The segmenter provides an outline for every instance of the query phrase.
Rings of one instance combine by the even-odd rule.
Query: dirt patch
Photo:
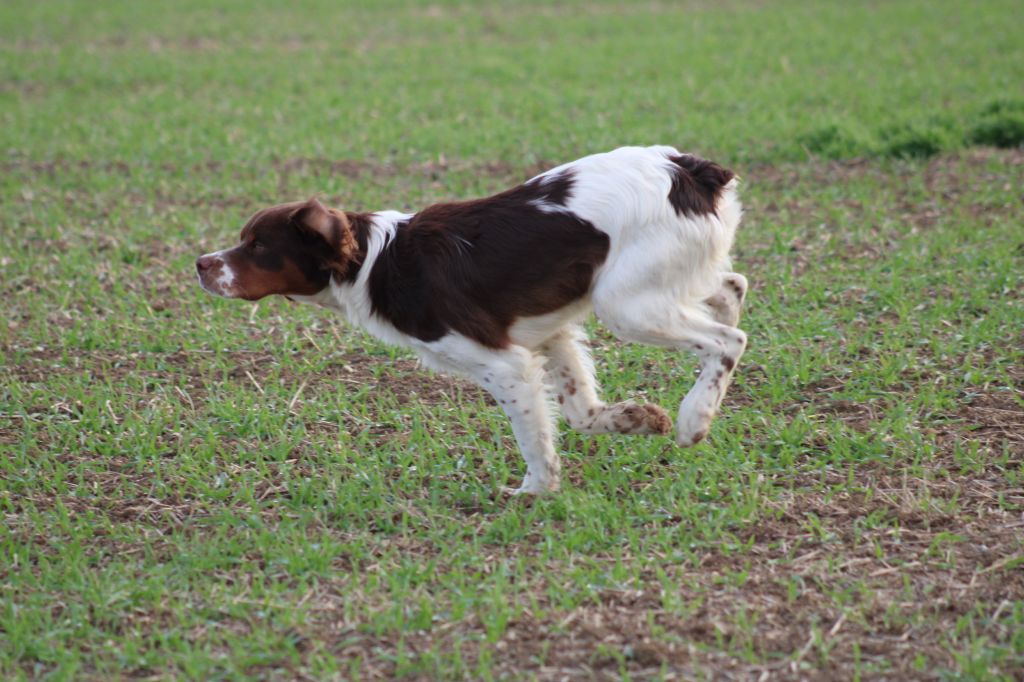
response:
[[[1024,149],[973,148],[954,154],[939,156],[928,162],[923,171],[916,165],[897,163],[885,165],[865,160],[838,161],[780,166],[754,166],[743,172],[766,200],[756,201],[748,197],[745,201],[746,212],[735,260],[755,273],[771,259],[784,258],[793,277],[801,276],[810,268],[827,261],[834,268],[841,263],[856,263],[879,258],[895,250],[907,236],[935,228],[942,221],[955,221],[962,211],[981,216],[988,225],[1019,214],[1024,206],[1024,199],[1009,203],[995,203],[982,198],[984,191],[994,186],[1009,188],[1019,183],[1024,169]],[[881,196],[879,201],[887,206],[884,222],[879,220],[880,205],[867,206],[858,199],[839,198],[829,205],[831,210],[842,212],[848,222],[859,226],[857,235],[835,228],[823,216],[821,204],[810,191],[796,192],[797,187],[826,187],[873,178],[881,187],[892,187],[892,191]],[[762,231],[761,224],[794,223],[803,228],[787,245],[789,253],[779,254],[777,245],[758,241],[754,236]],[[911,181],[922,181],[926,197],[912,196]]]
[[[776,165],[768,164],[754,164],[744,171],[744,175],[761,184],[780,190],[791,189],[807,182],[820,182],[830,184],[838,184],[867,177],[884,178],[905,178],[921,173],[918,163],[893,162],[884,164],[872,159],[859,158],[847,160],[836,160]],[[1006,167],[1015,168],[1024,165],[1024,149],[1003,149],[992,147],[973,147],[960,151],[934,157],[927,162],[923,174],[927,187],[938,190],[960,188],[956,191],[967,191],[984,183],[1005,177]],[[984,169],[995,161],[1003,170],[991,172]],[[963,165],[975,172],[965,175],[961,172]]]
[[[434,180],[449,172],[471,172],[481,176],[497,178],[517,177],[523,180],[558,164],[545,162],[517,163],[502,160],[450,159],[443,155],[435,159],[415,162],[398,162],[387,160],[355,159],[340,159],[321,157],[298,157],[272,158],[262,164],[240,163],[210,160],[184,165],[164,163],[154,165],[148,162],[130,163],[121,161],[78,159],[58,157],[43,161],[12,155],[0,162],[0,170],[13,174],[37,175],[52,178],[65,174],[86,172],[126,176],[157,171],[168,174],[195,175],[222,175],[226,173],[241,177],[264,175],[269,171],[281,174],[318,174],[335,175],[354,179],[404,177],[424,177]]]
[[[624,673],[646,680],[667,671],[686,679],[711,668],[719,679],[833,679],[858,669],[901,679],[930,679],[937,667],[957,667],[949,648],[955,649],[958,622],[974,613],[984,616],[977,622],[991,642],[1010,642],[1012,603],[1024,598],[1024,574],[1014,568],[1024,555],[1023,523],[1015,514],[988,508],[985,513],[952,515],[920,510],[893,481],[877,478],[871,495],[797,493],[770,502],[762,519],[739,533],[740,542],[751,541],[749,552],[738,555],[711,549],[694,564],[653,559],[656,566],[621,588],[596,590],[584,605],[565,611],[547,597],[559,587],[536,579],[511,618],[487,647],[497,674],[530,675],[542,679],[620,679]],[[428,630],[404,633],[401,639],[367,635],[356,629],[340,627],[329,601],[322,606],[314,594],[310,628],[338,634],[336,655],[343,658],[361,657],[374,663],[369,676],[388,680],[396,671],[382,652],[437,650],[456,651],[470,667],[480,658],[481,634],[495,628],[487,611],[451,624],[441,620]],[[510,559],[526,548],[509,548],[490,559],[497,564]]]

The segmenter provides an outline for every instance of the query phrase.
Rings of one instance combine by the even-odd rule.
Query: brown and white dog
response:
[[[555,450],[555,426],[548,399],[551,390],[570,427],[588,433],[667,434],[672,424],[663,408],[629,402],[606,404],[600,400],[581,322],[593,311],[612,333],[624,340],[693,351],[700,359],[700,376],[681,404],[676,421],[676,441],[685,448],[704,439],[746,345],[746,335],[736,327],[747,288],[746,278],[730,271],[729,251],[742,214],[733,173],[710,161],[664,147],[628,147],[586,157],[545,172],[519,186],[485,199],[432,205],[413,215],[396,212],[352,213],[324,207],[316,200],[278,205],[257,212],[243,227],[238,246],[199,257],[196,264],[201,287],[219,296],[257,300],[273,294],[334,309],[383,340],[412,349],[430,368],[467,376],[495,397],[508,416],[528,469],[517,494],[553,491],[559,487],[560,463]]]

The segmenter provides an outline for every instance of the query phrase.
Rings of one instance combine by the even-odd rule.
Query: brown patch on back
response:
[[[490,347],[506,347],[509,327],[520,317],[538,316],[562,308],[587,294],[596,268],[606,260],[610,238],[587,221],[567,212],[541,209],[565,204],[572,191],[572,174],[563,173],[536,179],[487,199],[432,205],[398,226],[394,237],[375,260],[369,278],[369,294],[374,311],[404,333],[425,341],[434,341],[453,330]]]
[[[677,168],[673,174],[671,187],[667,198],[678,215],[696,216],[715,213],[715,207],[722,190],[735,176],[733,172],[715,163],[693,155],[683,154],[669,159]]]

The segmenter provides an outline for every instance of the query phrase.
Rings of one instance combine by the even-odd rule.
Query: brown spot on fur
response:
[[[615,431],[626,434],[641,433],[655,433],[664,434],[671,431],[672,423],[666,411],[657,406],[648,404],[640,405],[628,403],[619,403],[608,408],[614,412],[611,425]]]
[[[736,176],[733,172],[715,163],[690,154],[684,154],[679,156],[670,157],[670,161],[677,166],[672,178],[668,199],[678,215],[698,216],[714,213],[716,204],[723,188]]]
[[[575,171],[571,168],[556,174],[549,174],[526,183],[526,186],[535,186],[544,200],[548,203],[560,206],[565,206],[571,196],[574,180]]]
[[[372,309],[400,331],[424,341],[434,341],[453,330],[492,348],[508,346],[508,330],[517,318],[542,315],[565,306],[585,296],[591,286],[594,272],[605,260],[610,243],[608,236],[588,222],[567,212],[541,210],[537,203],[561,205],[571,195],[572,177],[566,173],[529,182],[486,199],[432,205],[398,226],[394,236],[374,262],[368,281]]]
[[[565,400],[565,399],[564,395],[560,393],[557,397],[557,400],[559,404],[564,404]]]
[[[665,410],[657,405],[646,404],[642,406],[646,412],[645,424],[655,432],[663,435],[669,433],[672,428],[672,422],[669,416]]]
[[[735,366],[735,360],[729,356],[722,356],[721,360],[721,364],[725,367],[726,371],[732,371]]]

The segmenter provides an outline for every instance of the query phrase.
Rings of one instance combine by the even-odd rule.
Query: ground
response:
[[[6,323],[0,339],[0,675],[17,678],[362,679],[1019,679],[1024,677],[1024,217],[1020,88],[1024,46],[1014,37],[1015,3],[898,2],[874,5],[589,3],[487,5],[384,3],[366,9],[327,4],[288,11],[271,4],[15,4],[0,7],[1,279]],[[430,374],[407,353],[382,345],[327,314],[273,299],[254,305],[205,296],[191,274],[196,255],[230,245],[248,214],[268,203],[319,194],[325,202],[355,209],[406,208],[493,192],[583,153],[636,142],[670,143],[711,156],[740,173],[746,213],[734,260],[752,284],[743,324],[751,343],[708,442],[684,451],[665,438],[586,436],[561,428],[566,486],[556,497],[511,501],[499,492],[523,473],[507,420],[483,393],[461,380]],[[619,342],[593,322],[589,328],[605,395],[676,406],[694,378],[694,359]]]

